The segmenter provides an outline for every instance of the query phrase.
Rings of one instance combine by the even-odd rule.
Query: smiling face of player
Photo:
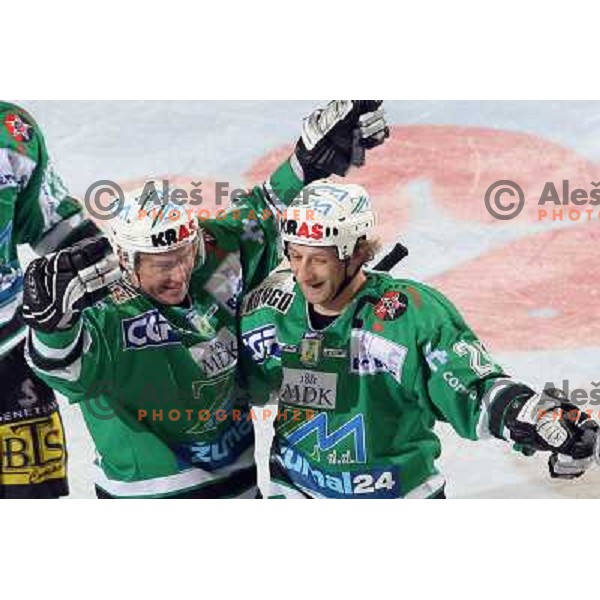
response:
[[[361,268],[362,261],[359,256],[353,256],[347,263],[339,259],[336,247],[317,247],[288,243],[288,257],[292,271],[307,301],[314,306],[316,311],[322,314],[329,315],[339,314],[350,301],[367,279]],[[352,280],[337,297],[336,295],[346,277],[355,274]]]
[[[133,282],[140,287],[145,293],[162,304],[171,305],[176,305],[182,302],[186,297],[188,290],[191,276],[195,262],[197,247],[197,243],[190,243],[178,249],[158,254],[140,253],[139,260],[134,276],[138,280]]]

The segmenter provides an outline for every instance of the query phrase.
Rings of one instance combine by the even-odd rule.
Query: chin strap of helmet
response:
[[[358,267],[352,276],[348,273],[351,257],[349,257],[343,260],[344,264],[344,278],[338,287],[337,291],[331,299],[332,301],[337,299],[350,284],[355,278],[361,270],[361,266]]]

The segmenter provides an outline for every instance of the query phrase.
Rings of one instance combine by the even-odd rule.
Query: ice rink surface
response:
[[[553,182],[562,199],[563,180],[569,181],[569,193],[577,187],[589,193],[600,185],[600,102],[536,102],[398,101],[385,104],[392,127],[392,138],[369,156],[369,166],[351,174],[351,180],[367,185],[380,218],[379,233],[387,245],[401,240],[411,252],[393,274],[429,282],[452,299],[498,361],[523,380],[539,387],[550,381],[561,387],[567,379],[569,393],[578,388],[589,403],[578,405],[600,417],[600,408],[589,395],[600,383],[600,261],[597,257],[600,238],[600,206],[537,204],[547,183]],[[227,181],[233,189],[262,181],[298,134],[300,121],[316,102],[21,102],[42,125],[51,154],[73,193],[82,197],[93,180],[108,179],[126,184],[149,175],[166,175],[184,182],[203,180],[208,191],[214,181]],[[555,482],[548,477],[545,457],[524,458],[499,441],[473,442],[459,439],[447,426],[438,427],[444,448],[439,464],[448,481],[449,498],[591,498],[600,496],[600,467],[576,482]],[[78,409],[62,403],[70,456],[71,499],[93,497],[90,468],[94,450]],[[518,182],[526,198],[524,210],[512,220],[493,219],[483,203],[487,188],[499,179]],[[261,423],[256,455],[264,484],[270,426]],[[514,199],[504,195],[504,205]]]

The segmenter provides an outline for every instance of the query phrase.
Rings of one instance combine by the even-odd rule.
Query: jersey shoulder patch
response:
[[[126,282],[121,280],[116,282],[109,286],[109,295],[112,302],[117,306],[134,299],[139,296],[139,292]]]
[[[23,109],[14,104],[6,103],[0,103],[0,148],[8,149],[33,158],[37,157],[39,142],[39,130],[37,125],[33,118]]]

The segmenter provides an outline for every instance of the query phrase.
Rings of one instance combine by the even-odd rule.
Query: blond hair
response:
[[[354,255],[359,255],[361,262],[361,266],[373,260],[380,251],[382,247],[382,244],[379,238],[366,239],[362,238],[357,243],[354,251]]]

